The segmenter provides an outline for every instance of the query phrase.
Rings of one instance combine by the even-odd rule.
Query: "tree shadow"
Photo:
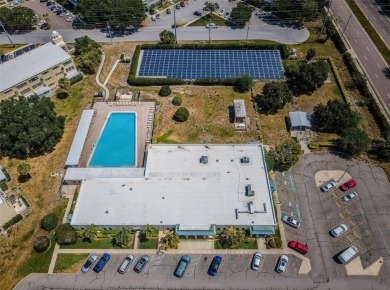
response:
[[[19,175],[18,178],[18,182],[23,183],[24,183],[30,180],[32,177],[30,174],[26,174],[24,175]]]
[[[233,105],[229,105],[231,106],[228,106],[229,120],[230,123],[234,123],[235,114],[234,110],[234,106]]]

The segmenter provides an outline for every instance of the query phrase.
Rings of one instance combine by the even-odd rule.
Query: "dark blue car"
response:
[[[215,256],[212,261],[210,265],[208,270],[208,274],[212,276],[216,276],[218,272],[219,267],[222,262],[222,258],[219,256]]]
[[[109,260],[110,259],[110,255],[108,253],[104,253],[103,255],[97,263],[93,269],[96,273],[98,273],[102,270],[105,265]]]

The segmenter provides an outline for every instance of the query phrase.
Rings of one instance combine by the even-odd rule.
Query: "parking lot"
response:
[[[287,214],[303,222],[299,230],[288,226],[284,226],[287,241],[294,240],[308,245],[310,249],[308,256],[311,260],[312,270],[310,274],[316,281],[324,281],[336,277],[345,277],[346,273],[345,267],[337,262],[336,256],[343,250],[352,245],[357,247],[364,269],[382,256],[387,264],[388,246],[390,239],[387,233],[389,223],[382,221],[388,217],[380,214],[389,210],[388,200],[389,188],[387,177],[381,169],[362,162],[356,162],[344,159],[332,154],[311,154],[305,155],[299,165],[293,168],[292,173],[285,172],[276,174],[276,181],[282,214]],[[352,177],[357,183],[355,188],[342,192],[338,187],[324,193],[319,188],[315,181],[315,172],[336,170],[347,173],[346,178]],[[341,224],[347,225],[348,231],[340,236],[335,238],[330,235],[329,231]],[[348,202],[343,201],[341,197],[355,190],[359,195],[354,199]],[[382,267],[381,275],[388,278],[387,267]]]

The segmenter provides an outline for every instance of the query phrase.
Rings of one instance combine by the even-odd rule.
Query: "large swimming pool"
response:
[[[136,113],[132,112],[113,112],[115,113],[110,113],[96,144],[91,158],[89,163],[89,167],[131,167],[135,166],[136,146]]]

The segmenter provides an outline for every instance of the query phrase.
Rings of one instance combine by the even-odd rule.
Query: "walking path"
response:
[[[96,82],[102,89],[103,87],[104,92],[105,92],[104,96],[105,100],[107,100],[109,96],[109,91],[105,84],[102,84],[99,79],[101,71],[102,71],[103,66],[105,59],[105,55],[103,50],[101,50],[102,54],[102,59],[100,64],[99,67],[98,71],[96,75]]]
[[[105,83],[104,81],[103,86],[106,86],[110,78],[116,67],[120,61],[120,59],[116,60],[116,61],[114,65],[110,71],[107,77],[106,78]],[[107,99],[106,97],[105,99]]]

